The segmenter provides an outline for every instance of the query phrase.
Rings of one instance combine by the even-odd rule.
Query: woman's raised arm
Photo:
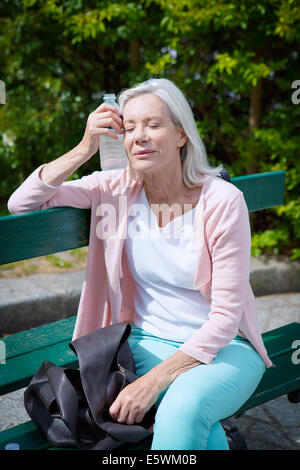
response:
[[[111,127],[118,133],[122,134],[122,120],[120,116],[120,112],[115,107],[102,103],[95,111],[90,114],[88,118],[84,135],[82,140],[77,146],[67,153],[53,161],[48,163],[42,168],[39,176],[46,184],[54,186],[59,186],[81,166],[86,162],[96,153],[99,146],[99,137],[102,135],[107,135],[114,139],[118,138],[109,127]]]
[[[78,180],[66,181],[75,171],[95,154],[99,146],[99,139],[100,135],[107,135],[114,139],[118,138],[109,127],[114,129],[117,133],[122,133],[122,120],[117,109],[104,103],[89,115],[84,135],[81,141],[77,146],[67,153],[53,161],[46,164],[42,165],[35,170],[10,197],[7,206],[9,210],[12,214],[21,214],[30,211],[40,210],[64,205],[73,207],[86,208],[90,207],[91,188],[95,185],[95,179],[92,175],[86,176]]]

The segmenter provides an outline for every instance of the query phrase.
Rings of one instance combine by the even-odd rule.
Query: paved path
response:
[[[249,450],[300,450],[300,403],[296,404],[290,403],[285,396],[283,396],[246,412],[244,415],[237,419],[231,419],[231,423],[236,425],[245,438]],[[287,293],[285,294],[269,295],[256,298],[257,309],[259,316],[260,325],[263,332],[282,326],[293,321],[300,322],[300,293]],[[29,419],[23,407],[23,399],[22,390],[0,397],[0,430],[6,429]]]

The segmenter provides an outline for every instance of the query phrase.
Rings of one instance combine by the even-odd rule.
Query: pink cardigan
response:
[[[198,263],[194,278],[194,287],[200,290],[210,304],[209,320],[179,347],[182,351],[208,365],[216,357],[218,350],[226,345],[238,334],[248,339],[262,358],[267,368],[273,365],[267,354],[259,328],[254,297],[249,281],[251,236],[248,209],[242,192],[233,185],[219,178],[205,175],[204,181],[195,216],[194,241],[198,244],[199,254]],[[123,248],[127,227],[127,215],[119,209],[119,200],[126,200],[128,208],[134,203],[144,182],[132,179],[127,168],[122,170],[97,172],[74,181],[68,181],[57,187],[45,184],[39,177],[40,165],[12,195],[8,202],[8,209],[12,214],[16,214],[62,206],[68,206],[91,209],[90,239],[87,266],[77,316],[73,339],[113,323],[120,322],[134,322],[134,282],[129,270]],[[105,239],[99,238],[100,216],[98,206],[105,203],[113,205],[119,218],[118,227],[118,236]]]

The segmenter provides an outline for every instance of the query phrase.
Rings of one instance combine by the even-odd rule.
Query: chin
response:
[[[154,170],[157,166],[156,162],[152,161],[149,159],[139,159],[141,160],[136,160],[132,163],[132,167],[134,171],[141,171]]]

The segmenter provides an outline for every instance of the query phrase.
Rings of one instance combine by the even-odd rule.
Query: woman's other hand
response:
[[[142,422],[145,414],[156,402],[162,392],[167,389],[170,384],[175,380],[177,376],[194,367],[202,364],[200,361],[186,354],[183,351],[179,350],[132,383],[126,386],[119,394],[111,406],[109,410],[111,417],[121,423],[131,424]]]
[[[110,407],[109,412],[113,419],[119,422],[128,424],[141,423],[145,415],[157,400],[161,391],[159,386],[153,382],[153,377],[149,372],[124,388],[119,394],[116,399]]]

